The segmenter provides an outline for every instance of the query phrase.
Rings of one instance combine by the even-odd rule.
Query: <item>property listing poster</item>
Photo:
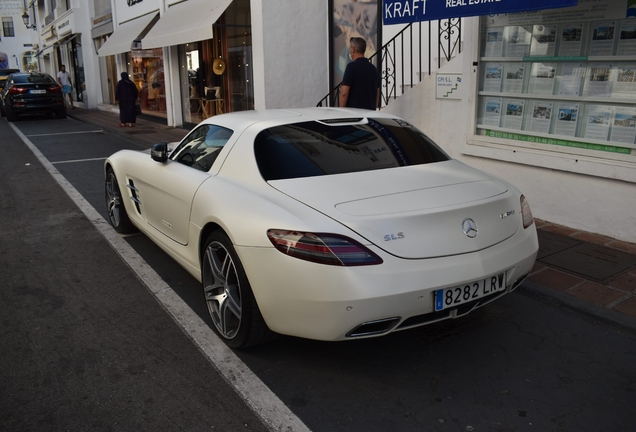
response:
[[[510,129],[521,130],[523,125],[523,119],[525,100],[517,99],[508,99],[506,103],[504,119],[504,127]]]
[[[490,28],[487,30],[486,39],[485,50],[484,57],[503,57],[503,27],[501,28]]]
[[[561,25],[559,51],[559,56],[579,56],[581,53],[581,49],[583,38],[584,23],[569,23]]]
[[[530,51],[530,56],[555,56],[555,51],[556,43],[557,25],[533,25],[532,36]]]
[[[556,77],[556,71],[557,65],[554,63],[533,63],[531,71],[529,87],[529,92],[536,94],[553,94]]]
[[[532,33],[528,28],[521,26],[509,26],[505,28],[504,36],[505,46],[505,57],[523,57],[528,55]]]
[[[623,56],[628,55],[636,55],[636,20],[622,20],[621,23],[618,39],[617,55]]]
[[[630,144],[634,144],[636,136],[636,108],[630,107],[615,107],[612,119],[610,141]]]
[[[534,132],[549,133],[552,115],[553,103],[545,101],[534,101],[531,115],[530,130]]]
[[[608,56],[613,54],[613,49],[616,26],[616,21],[601,21],[597,22],[592,22],[591,39],[589,51],[589,56]]]
[[[558,77],[558,95],[569,96],[580,96],[581,86],[587,69],[585,64],[581,63],[563,63],[561,69],[561,76]]]
[[[525,76],[525,72],[527,64],[520,62],[512,62],[505,65],[504,71],[503,88],[503,92],[512,93],[523,93],[523,85]]]
[[[620,64],[615,71],[615,79],[612,80],[612,86],[611,93],[612,97],[623,98],[632,98],[636,96],[636,64]]]
[[[503,69],[503,63],[487,62],[485,65],[485,74],[483,90],[491,92],[500,92],[501,88]]]
[[[557,105],[555,125],[554,134],[574,137],[576,134],[577,122],[579,110],[579,104],[561,103]]]
[[[484,113],[482,124],[485,125],[499,127],[501,122],[502,100],[501,98],[485,98]]]
[[[610,79],[613,67],[613,65],[609,63],[589,63],[587,73],[585,84],[584,96],[591,97],[609,97],[610,93],[611,85]]]
[[[585,136],[586,138],[604,141],[608,139],[611,115],[611,107],[600,105],[590,105],[588,108]]]

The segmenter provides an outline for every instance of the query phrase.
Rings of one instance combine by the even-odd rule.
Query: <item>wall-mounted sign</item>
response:
[[[563,9],[556,9],[543,11],[539,10],[531,13],[504,14],[488,16],[486,23],[487,27],[492,27],[518,25],[526,25],[538,23],[547,24],[569,23],[590,20],[621,19],[636,17],[636,3],[632,0],[596,0],[594,1],[582,1],[576,6]]]
[[[485,16],[495,14],[515,13],[528,11],[567,7],[577,5],[578,0],[534,0],[530,1],[508,0],[383,0],[383,21],[384,25],[405,23],[474,16]]]
[[[436,73],[436,99],[461,100],[462,96],[462,73]]]
[[[73,33],[74,31],[74,15],[75,14],[71,13],[61,20],[56,22],[55,26],[56,28],[58,37],[61,38]]]

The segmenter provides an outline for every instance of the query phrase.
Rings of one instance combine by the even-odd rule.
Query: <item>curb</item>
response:
[[[525,280],[518,290],[526,295],[535,297],[542,301],[556,305],[592,319],[600,323],[607,325],[636,336],[636,319],[624,314],[620,313],[599,305],[585,301],[569,294],[551,289],[530,281]]]

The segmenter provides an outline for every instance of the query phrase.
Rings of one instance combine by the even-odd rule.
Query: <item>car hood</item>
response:
[[[519,227],[520,208],[518,192],[509,190],[507,185],[480,171],[453,160],[431,164],[355,173],[284,180],[270,181],[270,185],[285,194],[336,220],[365,238],[371,243],[396,256],[411,259],[429,258],[469,253],[484,249],[501,242],[515,234]],[[471,219],[477,231],[465,233],[468,227],[467,219]]]

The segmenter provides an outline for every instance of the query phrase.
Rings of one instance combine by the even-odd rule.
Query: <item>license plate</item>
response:
[[[505,290],[506,286],[505,272],[494,276],[459,286],[449,288],[441,289],[435,291],[435,311],[439,311],[450,308],[482,298],[501,291]]]
[[[29,93],[34,94],[42,94],[46,93],[46,90],[42,89],[33,89],[35,90],[30,90]]]

